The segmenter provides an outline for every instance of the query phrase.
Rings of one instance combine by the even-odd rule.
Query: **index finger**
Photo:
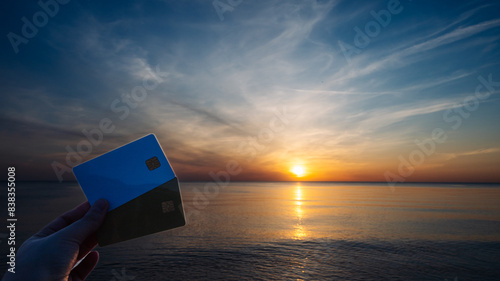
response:
[[[50,235],[64,228],[83,217],[87,212],[90,208],[90,205],[88,201],[82,203],[73,209],[65,213],[57,218],[47,225],[37,233],[34,235],[40,237],[45,237]]]

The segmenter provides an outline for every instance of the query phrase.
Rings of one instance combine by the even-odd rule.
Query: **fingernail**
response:
[[[94,203],[95,208],[100,211],[104,211],[108,206],[108,203],[106,199],[101,199],[103,198],[99,199]]]

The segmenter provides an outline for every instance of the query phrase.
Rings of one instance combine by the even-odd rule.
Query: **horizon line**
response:
[[[385,181],[318,181],[308,180],[284,181],[262,180],[232,180],[227,183],[236,182],[294,182],[292,183],[300,182],[323,183],[382,183],[389,184]],[[437,184],[500,184],[500,182],[449,182],[445,181],[441,182],[425,181],[407,181],[395,183],[395,185],[406,184],[416,184],[420,183]],[[16,180],[16,182],[51,182],[56,183],[73,182],[78,183],[78,181],[74,180],[61,181],[53,180]],[[180,180],[180,182],[214,182],[216,181],[210,180]],[[1,182],[9,182],[6,180],[2,180]]]

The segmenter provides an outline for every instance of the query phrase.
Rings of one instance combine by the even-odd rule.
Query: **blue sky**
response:
[[[305,180],[385,181],[389,172],[402,181],[500,181],[499,85],[494,86],[485,99],[473,99],[481,78],[500,81],[500,30],[499,3],[487,1],[220,1],[70,1],[59,8],[27,43],[13,47],[8,34],[22,35],[23,16],[32,22],[33,16],[42,9],[34,0],[2,3],[2,39],[0,49],[2,166],[16,165],[22,180],[58,180],[53,163],[66,165],[67,146],[73,147],[86,138],[81,131],[96,129],[103,118],[111,120],[116,129],[103,135],[103,140],[80,160],[86,160],[152,132],[157,135],[180,180],[209,180],[209,172],[223,171],[228,161],[237,161],[243,169],[235,180],[297,180],[289,170],[298,164],[306,169]],[[411,175],[398,172],[398,167],[419,147],[414,143],[429,138],[435,128],[443,130],[448,138],[442,143],[435,143],[435,149],[413,168]],[[154,83],[144,100],[129,105],[121,99],[143,85],[144,81]],[[357,29],[363,31],[370,43],[356,46]],[[286,115],[278,130],[270,130],[271,122],[278,115]],[[389,15],[382,26],[374,17],[373,13]],[[346,56],[341,46],[358,48]],[[74,180],[70,172],[64,172],[61,179]],[[473,104],[464,108],[464,98]]]

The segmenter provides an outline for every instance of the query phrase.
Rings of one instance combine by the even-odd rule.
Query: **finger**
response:
[[[73,209],[65,213],[54,220],[38,232],[35,236],[44,237],[52,234],[80,219],[86,214],[90,207],[88,200]]]
[[[80,281],[85,280],[85,279],[90,273],[96,265],[98,261],[99,257],[99,255],[97,251],[92,251],[94,252],[91,252],[71,271],[69,280]]]
[[[97,233],[95,232],[90,235],[80,246],[77,258],[77,260],[80,260],[81,259],[91,251],[97,244]]]
[[[98,199],[85,215],[84,217],[60,231],[63,238],[76,242],[77,244],[81,244],[90,236],[99,229],[103,222],[109,206],[108,202],[104,199]]]

